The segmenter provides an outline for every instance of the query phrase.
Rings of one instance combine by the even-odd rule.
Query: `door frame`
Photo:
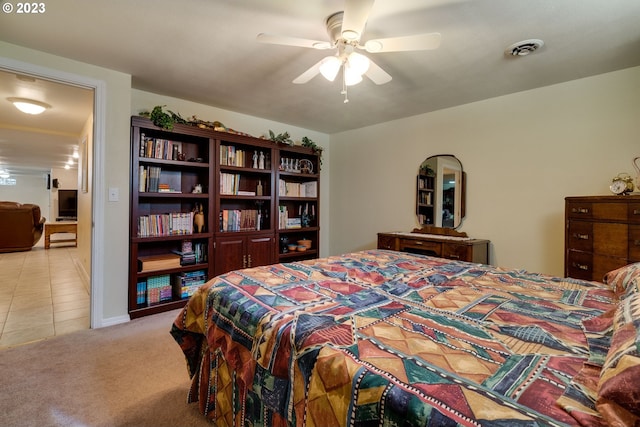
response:
[[[91,239],[90,316],[90,328],[98,328],[105,326],[103,322],[104,266],[105,251],[104,242],[104,214],[105,210],[104,183],[104,161],[106,118],[106,82],[101,80],[24,62],[0,56],[0,68],[6,71],[29,75],[60,83],[94,90],[93,129],[93,172],[90,178],[92,182],[91,223],[92,235]]]

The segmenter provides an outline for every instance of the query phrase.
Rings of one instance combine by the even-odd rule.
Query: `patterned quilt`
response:
[[[527,426],[606,425],[595,407],[595,399],[589,387],[599,372],[590,372],[593,348],[607,349],[600,334],[587,335],[585,325],[615,307],[615,296],[610,287],[601,283],[559,278],[463,262],[383,250],[371,250],[339,256],[239,270],[212,279],[195,293],[173,324],[171,332],[185,354],[192,384],[188,400],[199,403],[200,411],[218,426],[489,426]]]

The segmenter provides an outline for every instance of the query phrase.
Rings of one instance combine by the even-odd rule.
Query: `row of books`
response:
[[[182,244],[182,250],[178,251],[178,250],[172,252],[180,256],[180,265],[190,265],[198,263],[202,263],[207,261],[207,242],[196,242],[192,244],[191,241],[187,241]]]
[[[146,137],[143,133],[141,136],[140,152],[139,153],[140,157],[152,158],[168,160],[178,160],[178,156],[182,151],[182,143],[165,139]]]
[[[196,270],[198,271],[182,272],[172,276],[172,284],[176,297],[183,299],[192,296],[198,288],[206,282],[207,278],[205,270]]]
[[[256,191],[244,191],[240,190],[241,175],[239,174],[220,173],[220,194],[225,195],[256,196]]]
[[[173,292],[170,280],[170,275],[166,275],[154,276],[146,278],[146,280],[140,280],[137,284],[137,304],[150,306],[162,303],[163,302],[172,300],[173,296]]]
[[[289,197],[304,197],[313,198],[317,197],[317,181],[312,181],[300,183],[296,182],[288,182],[282,179],[279,179],[279,195]]]
[[[301,224],[297,227],[296,226],[295,224],[290,221],[289,214],[288,210],[286,206],[279,206],[278,215],[278,229],[283,229],[292,228],[301,228]]]
[[[259,210],[251,209],[246,209],[242,210],[221,210],[220,217],[220,231],[257,231],[261,229],[261,217],[262,215]]]
[[[244,167],[245,163],[246,151],[238,148],[234,146],[220,145],[220,165],[231,166]]]
[[[169,274],[149,277],[144,280],[139,280],[137,284],[136,301],[139,306],[153,306],[174,299],[183,299],[191,297],[199,287],[206,283],[207,277],[205,270],[198,270],[189,272],[182,272],[178,274],[170,275]]]
[[[234,174],[224,173],[220,172],[220,194],[229,195],[238,195],[240,186],[240,180],[241,178],[240,174]]]
[[[418,196],[419,196],[419,204],[430,205],[432,204],[432,193],[430,192],[420,192]]]
[[[194,233],[193,222],[194,212],[173,212],[171,213],[143,215],[138,218],[138,237],[148,237],[190,234]]]
[[[162,168],[157,166],[149,166],[139,165],[139,192],[170,192],[181,193],[181,171],[174,171],[162,170]]]

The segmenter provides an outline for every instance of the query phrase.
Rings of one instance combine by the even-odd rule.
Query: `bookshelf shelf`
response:
[[[278,144],[262,139],[177,124],[172,131],[159,128],[145,118],[131,117],[131,202],[129,270],[129,314],[133,318],[182,307],[185,303],[184,288],[176,285],[180,279],[183,283],[192,276],[211,278],[231,270],[274,263],[314,258],[319,255],[319,156],[310,148]],[[155,271],[139,271],[139,263],[146,257],[179,253],[185,257],[190,253],[182,251],[183,242],[190,242],[204,258],[193,264],[164,266]],[[307,251],[283,252],[283,241],[311,240],[311,246]],[[160,301],[149,301],[149,288],[144,290],[145,282],[160,283]],[[297,191],[305,191],[304,196],[280,194],[279,186],[282,182]],[[292,228],[279,227],[280,213],[285,212]],[[181,215],[188,216],[187,224],[181,221]],[[172,287],[169,297],[167,287]],[[173,234],[178,229],[182,234]]]

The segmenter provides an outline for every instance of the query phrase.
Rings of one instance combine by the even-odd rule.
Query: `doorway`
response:
[[[82,88],[93,92],[91,123],[91,129],[81,136],[79,144],[86,143],[86,161],[81,167],[87,168],[80,171],[79,194],[79,199],[84,196],[84,202],[79,200],[79,206],[80,212],[77,218],[85,224],[84,232],[79,228],[79,245],[82,245],[82,234],[86,239],[85,255],[90,291],[90,328],[101,327],[103,310],[102,303],[103,285],[102,272],[104,268],[101,254],[104,248],[95,242],[101,242],[104,235],[104,224],[102,220],[102,214],[104,207],[99,194],[103,178],[100,173],[103,168],[102,148],[104,139],[106,116],[105,100],[106,86],[103,81],[5,58],[0,57],[0,70],[55,82],[73,88]]]

